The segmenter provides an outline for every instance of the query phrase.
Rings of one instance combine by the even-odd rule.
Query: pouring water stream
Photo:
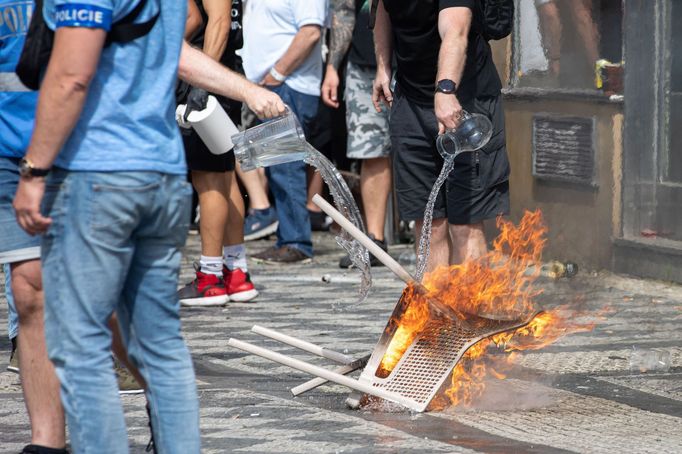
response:
[[[492,124],[486,116],[477,113],[471,114],[462,110],[460,125],[456,129],[447,131],[436,139],[436,146],[444,161],[441,171],[432,189],[426,204],[418,249],[415,278],[417,282],[421,282],[429,259],[434,204],[441,188],[454,167],[456,157],[461,153],[478,151],[488,143],[492,135]]]
[[[323,155],[306,141],[301,127],[294,114],[290,112],[283,116],[259,125],[232,136],[235,154],[244,171],[289,162],[303,160],[316,168],[327,185],[338,210],[357,227],[364,232],[364,224],[356,203],[344,179],[332,163]],[[448,131],[437,138],[436,145],[444,160],[444,165],[432,189],[426,205],[417,257],[416,281],[420,282],[426,269],[430,252],[431,229],[433,218],[433,208],[439,191],[453,169],[456,157],[463,152],[477,151],[488,143],[492,134],[492,124],[488,118],[480,114],[469,114],[463,110],[460,125],[454,130]],[[361,272],[361,283],[358,304],[367,298],[371,285],[370,261],[368,250],[343,229],[335,241],[349,254],[354,266]]]
[[[302,160],[316,168],[327,185],[338,210],[357,227],[364,232],[365,230],[360,212],[348,186],[336,167],[323,155],[306,141],[301,126],[293,113],[289,113],[281,117],[256,126],[233,136],[232,140],[235,145],[234,153],[244,172],[257,168]],[[361,272],[361,284],[357,303],[363,302],[367,297],[372,283],[371,279],[369,253],[367,249],[349,235],[346,231],[342,230],[335,240],[349,255],[353,264]]]

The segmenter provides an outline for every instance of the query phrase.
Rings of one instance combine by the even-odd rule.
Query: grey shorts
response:
[[[373,105],[371,97],[372,93],[372,85],[375,75],[375,69],[362,67],[349,62],[346,71],[346,85],[344,98],[346,103],[346,120],[348,132],[347,157],[351,159],[368,159],[390,156],[390,137],[388,131],[389,126],[388,121],[389,109],[384,108],[381,113],[377,113]]]
[[[437,197],[433,214],[433,218],[447,218],[450,224],[463,225],[473,224],[509,213],[509,179],[510,167],[505,147],[504,116],[500,97],[476,99],[461,103],[465,110],[487,115],[493,123],[493,134],[488,144],[478,151],[458,155],[453,169]],[[391,114],[390,129],[393,151],[393,172],[399,211],[403,220],[422,220],[429,195],[443,165],[443,160],[436,148],[435,144],[438,128],[433,106],[424,106],[410,101],[401,94],[399,87],[395,90]]]
[[[19,181],[18,164],[18,159],[0,157],[0,264],[21,262],[40,258],[40,236],[30,236],[18,225],[12,204]]]

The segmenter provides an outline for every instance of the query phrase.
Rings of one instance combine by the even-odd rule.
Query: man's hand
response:
[[[283,84],[283,82],[276,79],[268,72],[265,76],[260,82],[259,85],[263,86],[267,86],[274,87],[279,86]]]
[[[331,65],[327,65],[325,77],[321,87],[321,97],[324,104],[333,108],[338,108],[340,104],[338,100],[338,89],[340,81],[337,70]]]
[[[443,134],[447,130],[456,129],[460,122],[460,117],[462,112],[462,108],[457,98],[454,94],[446,94],[438,92],[434,97],[434,109],[438,122],[439,134]]]
[[[186,105],[186,109],[183,118],[185,123],[187,122],[188,116],[191,112],[196,111],[201,111],[206,109],[209,95],[207,91],[200,88],[192,87],[187,97]]]
[[[251,110],[261,119],[271,118],[283,115],[286,113],[286,106],[278,95],[269,90],[256,85],[251,85],[249,89],[245,94],[244,101]]]
[[[381,101],[388,107],[391,107],[393,99],[393,95],[390,88],[391,76],[391,70],[383,68],[377,67],[376,77],[373,82],[372,101],[377,112],[381,112]]]
[[[40,207],[45,189],[45,180],[41,177],[32,177],[30,178],[21,178],[17,190],[13,203],[16,217],[19,224],[29,235],[34,235],[44,233],[53,221],[49,218],[43,217],[40,211]]]

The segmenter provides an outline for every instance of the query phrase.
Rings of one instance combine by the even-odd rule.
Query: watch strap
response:
[[[25,158],[21,158],[19,169],[21,176],[28,177],[42,177],[47,176],[51,169],[47,169],[39,168],[35,167],[31,161]]]
[[[32,168],[30,170],[30,175],[36,177],[42,177],[47,176],[50,171],[50,169]]]

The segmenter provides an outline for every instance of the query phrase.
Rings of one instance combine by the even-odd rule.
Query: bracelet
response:
[[[284,82],[287,78],[288,77],[280,73],[276,70],[274,66],[270,69],[269,73],[273,78],[279,82]]]

